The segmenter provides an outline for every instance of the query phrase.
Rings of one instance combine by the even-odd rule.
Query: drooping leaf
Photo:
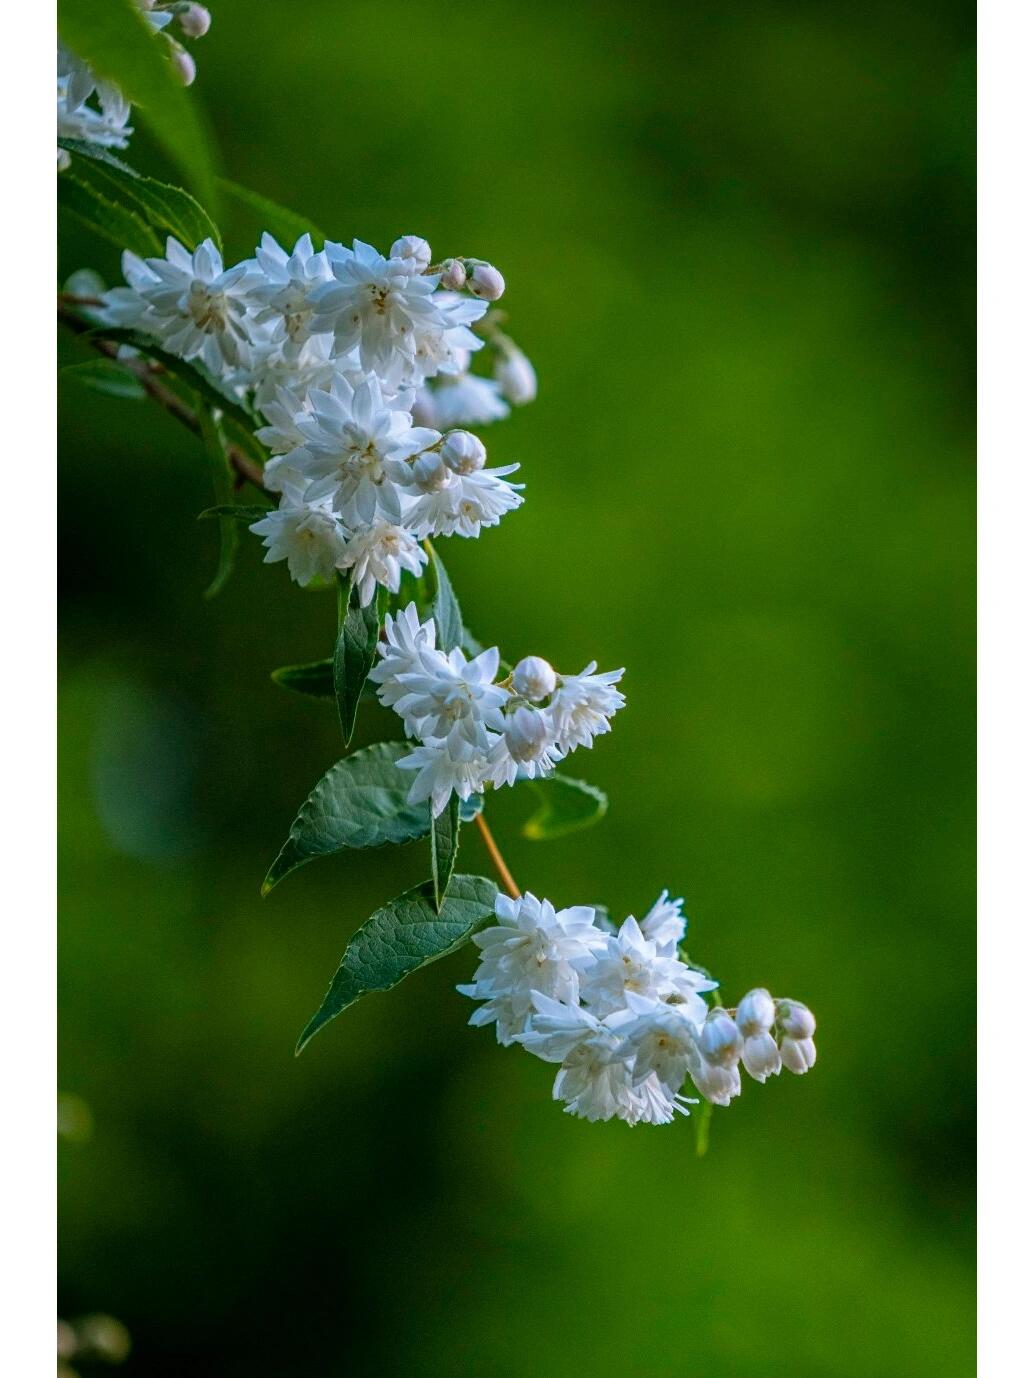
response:
[[[351,577],[342,577],[339,586],[339,627],[333,662],[334,689],[342,735],[347,746],[352,738],[360,697],[368,675],[375,661],[379,629],[383,619],[380,588],[371,602],[364,609],[359,603],[357,590]]]
[[[406,892],[376,911],[351,937],[324,1001],[301,1035],[295,1052],[300,1052],[316,1032],[364,994],[390,989],[414,971],[450,953],[465,942],[493,912],[497,888],[492,882],[480,876],[453,876],[440,909],[435,906],[432,886],[429,882]]]
[[[152,30],[135,0],[58,0],[58,29],[62,42],[81,59],[87,62],[98,76],[116,85],[134,106],[134,119],[139,114],[185,173],[205,203],[215,208],[215,179],[206,134],[196,106],[171,65],[169,44]]]
[[[326,238],[322,231],[301,215],[280,205],[263,195],[225,178],[220,178],[218,184],[221,190],[229,199],[238,203],[252,213],[258,231],[267,230],[289,254],[298,240],[302,235],[309,234],[316,249],[322,248]]]
[[[273,509],[268,505],[251,505],[230,503],[226,504],[215,505],[204,510],[199,514],[199,520],[229,518],[243,524],[252,524],[267,516]]]
[[[459,816],[459,801],[456,795],[451,795],[445,810],[436,818],[431,819],[430,833],[432,883],[435,905],[440,910],[454,868],[459,844],[460,821]]]
[[[333,659],[327,658],[311,662],[281,667],[272,672],[271,679],[283,687],[311,697],[322,698],[334,698]]]
[[[226,453],[225,445],[218,423],[207,409],[202,407],[199,411],[201,434],[210,463],[215,495],[223,514],[218,517],[220,542],[219,557],[215,576],[203,596],[207,599],[214,598],[225,586],[232,572],[239,541],[239,534],[236,516],[233,507],[233,472]]]
[[[83,194],[96,202],[100,219],[107,220],[112,206],[131,214],[148,227],[158,247],[145,252],[164,255],[166,238],[172,235],[190,252],[208,237],[222,250],[218,228],[195,198],[183,189],[140,174],[108,150],[78,140],[62,139],[58,144],[71,155],[71,162],[59,179],[59,199],[69,186],[77,186]]]
[[[541,799],[541,806],[526,822],[522,830],[523,836],[531,840],[551,840],[590,826],[603,817],[608,805],[607,796],[599,789],[585,782],[554,773],[551,777],[529,783]]]
[[[425,545],[428,553],[428,568],[433,590],[431,604],[440,649],[446,652],[463,645],[464,631],[461,612],[445,568],[433,547],[428,541]]]
[[[64,366],[60,373],[91,389],[118,398],[138,400],[147,396],[135,375],[113,362],[101,358]]]
[[[412,749],[407,742],[391,742],[368,746],[339,761],[322,777],[303,804],[278,855],[265,878],[261,893],[266,894],[287,874],[316,857],[332,855],[344,850],[403,843],[428,834],[430,821],[426,805],[408,805],[407,798],[414,777],[395,763]]]

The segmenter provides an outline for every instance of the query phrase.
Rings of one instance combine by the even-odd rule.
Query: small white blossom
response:
[[[452,430],[445,436],[441,446],[442,461],[455,473],[462,476],[467,476],[484,469],[487,449],[477,436],[467,430]]]
[[[777,1002],[776,1009],[777,1022],[782,1030],[793,1039],[808,1039],[814,1036],[816,1029],[816,1019],[811,1010],[800,1002],[788,999],[782,999]]]
[[[444,740],[429,739],[397,762],[400,768],[416,771],[416,777],[407,797],[411,805],[430,801],[434,818],[443,812],[453,792],[462,802],[482,791],[486,783],[484,754],[473,747],[463,746],[453,751]]]
[[[623,922],[616,935],[605,939],[605,945],[583,979],[582,996],[596,1013],[604,1015],[626,1006],[628,993],[660,1001],[671,997],[680,1003],[683,1015],[695,1023],[703,1023],[708,1008],[698,992],[715,987],[672,955],[660,953],[656,943],[646,938],[636,920],[630,916]]]
[[[565,754],[577,746],[591,747],[594,736],[610,731],[610,719],[625,703],[624,695],[613,687],[623,677],[624,669],[601,673],[596,673],[596,662],[591,662],[579,675],[562,677],[552,703],[559,746]]]
[[[755,988],[748,992],[739,1003],[736,1013],[737,1024],[744,1037],[770,1031],[777,1017],[775,1004],[769,992],[763,988]]]
[[[205,240],[191,255],[174,237],[167,238],[166,257],[142,260],[128,251],[122,255],[123,272],[130,287],[110,290],[104,297],[109,322],[138,328],[157,337],[167,350],[187,360],[198,358],[218,377],[225,368],[248,363],[250,350],[243,282],[248,269],[244,262],[224,271],[221,256],[210,238]]]
[[[779,1048],[771,1033],[763,1032],[747,1035],[744,1039],[742,1057],[743,1065],[751,1076],[756,1080],[763,1083],[769,1076],[778,1075],[781,1069],[781,1062]]]
[[[475,539],[483,528],[497,525],[502,516],[520,506],[523,501],[518,485],[508,482],[506,476],[516,471],[519,466],[515,464],[482,470],[467,475],[453,474],[451,482],[419,497],[407,514],[407,520],[418,537],[457,535]]]
[[[301,236],[290,253],[283,249],[272,235],[264,233],[253,260],[248,261],[245,288],[250,301],[256,309],[254,318],[257,323],[271,325],[271,342],[283,345],[287,359],[296,358],[301,348],[313,333],[311,326],[314,310],[308,296],[316,285],[330,280],[331,272],[325,254],[314,250],[309,234]]]
[[[455,426],[488,424],[509,416],[509,408],[502,399],[500,385],[495,381],[465,372],[454,376],[439,376],[433,389],[426,387],[421,391],[415,414],[419,414],[422,424],[433,425],[442,431]]]
[[[810,1037],[797,1039],[785,1035],[779,1046],[782,1067],[797,1075],[802,1075],[815,1065],[816,1051],[814,1040]]]
[[[368,527],[357,529],[349,538],[339,564],[341,568],[351,569],[361,605],[365,607],[373,600],[378,584],[393,592],[398,592],[403,568],[419,576],[427,560],[426,553],[407,531],[389,522],[378,520]]]
[[[511,786],[519,779],[534,779],[551,774],[561,757],[553,739],[551,724],[546,714],[537,709],[521,706],[507,715],[504,733],[494,744],[489,760],[487,775],[495,787]]]
[[[640,998],[633,993],[626,993],[626,1001],[635,1018],[623,1028],[621,1055],[630,1059],[633,1085],[638,1086],[653,1074],[672,1096],[678,1093],[696,1057],[696,1026],[683,1012],[686,1006],[672,1006],[656,1000]]]
[[[283,506],[251,525],[250,530],[263,537],[263,543],[267,547],[266,564],[286,559],[291,577],[303,586],[315,577],[330,578],[346,550],[344,531],[335,516],[325,508],[297,502],[286,502]]]
[[[494,371],[495,379],[507,401],[516,406],[524,405],[534,400],[537,394],[537,377],[531,362],[523,352],[509,342],[498,356]]]
[[[431,265],[432,255],[430,246],[426,240],[418,236],[408,235],[399,238],[392,245],[390,251],[390,260],[400,262],[411,273],[422,273]]]
[[[395,707],[399,701],[411,691],[400,681],[402,676],[420,668],[420,652],[427,650],[434,651],[436,642],[436,630],[432,617],[421,623],[416,605],[412,602],[394,616],[389,611],[384,620],[384,638],[377,643],[378,661],[371,670],[369,678],[376,686],[379,700],[385,707]]]
[[[667,890],[664,890],[641,922],[641,927],[644,935],[656,943],[659,951],[666,951],[673,955],[686,933],[686,920],[682,912],[683,899],[669,899]]]
[[[501,708],[507,697],[506,691],[493,682],[498,671],[499,655],[497,648],[490,648],[469,661],[458,647],[447,654],[439,650],[420,648],[414,665],[397,676],[398,686],[406,691],[394,703],[394,709],[403,719],[408,733],[414,737],[441,739],[453,751],[462,745],[488,752],[491,744],[489,731],[503,728]]]

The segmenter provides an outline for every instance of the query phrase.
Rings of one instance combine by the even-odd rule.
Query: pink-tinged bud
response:
[[[518,695],[533,700],[539,700],[553,693],[556,687],[557,679],[555,671],[549,662],[538,656],[527,656],[518,662],[513,672],[512,679],[513,688]]]
[[[498,359],[494,371],[495,378],[501,386],[504,397],[514,405],[524,405],[534,400],[537,394],[537,377],[534,369],[526,355],[514,346],[510,346]]]
[[[390,258],[402,261],[413,274],[422,273],[431,263],[432,255],[430,246],[426,240],[418,236],[408,235],[399,238],[391,245]]]
[[[816,1022],[814,1014],[804,1005],[797,1001],[786,999],[778,1001],[777,1012],[779,1024],[785,1033],[795,1040],[812,1039],[816,1030]]]
[[[505,281],[501,273],[492,265],[484,262],[476,262],[471,265],[467,281],[467,289],[473,295],[481,300],[494,301],[502,297],[505,290]]]
[[[192,56],[184,49],[177,46],[172,53],[172,64],[178,78],[182,85],[189,86],[194,82],[196,75],[196,65]]]
[[[440,286],[444,289],[452,291],[460,291],[466,286],[467,278],[467,270],[462,260],[451,258],[442,262],[440,274]]]
[[[211,14],[204,6],[197,4],[190,4],[187,9],[178,14],[178,23],[186,36],[199,39],[207,33],[211,25]]]
[[[478,437],[469,431],[455,430],[447,434],[441,453],[444,461],[457,474],[466,475],[476,472],[484,466],[486,458],[485,447]]]

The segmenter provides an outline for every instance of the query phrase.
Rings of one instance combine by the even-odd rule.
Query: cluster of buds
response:
[[[816,1059],[814,1036],[816,1025],[815,1017],[805,1005],[790,999],[774,999],[766,989],[758,988],[748,992],[733,1012],[719,1007],[708,1014],[697,1039],[697,1058],[691,1069],[692,1080],[701,1094],[714,1104],[725,1106],[741,1092],[740,1062],[752,1078],[761,1082],[785,1069],[800,1076],[814,1066]]]
[[[196,78],[196,64],[188,50],[167,31],[167,27],[174,22],[185,37],[193,39],[203,37],[211,26],[211,14],[203,5],[176,0],[171,3],[165,3],[161,0],[138,0],[141,9],[145,11],[149,21],[155,29],[161,30],[170,50],[170,58],[177,75],[184,85],[190,86]]]

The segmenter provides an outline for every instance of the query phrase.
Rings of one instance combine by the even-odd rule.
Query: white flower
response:
[[[707,1062],[716,1066],[732,1067],[736,1065],[742,1053],[743,1042],[741,1034],[735,1022],[724,1009],[715,1009],[708,1013],[707,1017],[699,1033],[698,1044],[701,1057]]]
[[[400,768],[418,771],[408,795],[408,803],[415,804],[430,800],[434,817],[438,817],[444,810],[453,792],[463,801],[481,792],[485,784],[485,756],[475,748],[463,747],[459,754],[450,750],[446,742],[431,739],[418,746],[407,756],[397,761]]]
[[[780,1044],[780,1055],[782,1067],[797,1075],[802,1075],[815,1065],[816,1051],[814,1040],[810,1037],[797,1039],[785,1035]]]
[[[558,744],[565,754],[577,746],[591,747],[594,736],[611,731],[609,718],[625,704],[624,695],[613,687],[623,676],[624,669],[596,674],[596,662],[592,661],[579,675],[562,677],[551,706],[554,714]]]
[[[629,1009],[636,1017],[622,1029],[623,1038],[620,1054],[630,1060],[633,1086],[638,1086],[653,1074],[662,1087],[672,1095],[678,1093],[696,1057],[696,1027],[682,1012],[685,1006],[672,1006],[656,1000],[641,998],[630,992],[626,997]]]
[[[166,257],[142,260],[127,251],[122,257],[123,272],[131,287],[113,289],[104,295],[108,319],[113,324],[133,326],[155,335],[169,351],[187,360],[198,358],[217,376],[229,367],[248,363],[250,348],[242,283],[248,268],[242,262],[223,272],[222,259],[212,240],[207,238],[191,255],[176,239],[168,237]]]
[[[74,139],[102,147],[125,149],[134,130],[128,123],[131,107],[117,88],[104,83],[98,90],[99,111],[75,98],[75,91],[71,79],[58,81],[57,110],[57,137]],[[90,83],[92,89],[92,73]]]
[[[511,786],[519,779],[535,779],[552,773],[560,757],[553,738],[551,723],[547,715],[540,710],[524,706],[520,706],[506,716],[504,733],[494,744],[489,760],[488,777],[496,787]]]
[[[644,935],[656,943],[659,951],[669,951],[672,956],[686,933],[686,920],[682,913],[683,899],[670,899],[667,890],[663,890],[642,921],[641,926]]]
[[[543,658],[533,655],[522,658],[513,669],[512,682],[514,690],[517,694],[532,701],[541,700],[554,692],[557,682],[556,673],[551,665]]]
[[[742,1057],[743,1065],[752,1077],[762,1083],[771,1075],[778,1075],[781,1069],[781,1062],[779,1048],[775,1040],[770,1033],[762,1032],[748,1035],[744,1039]]]
[[[816,1019],[811,1010],[800,1002],[788,999],[782,999],[777,1002],[776,1010],[777,1020],[781,1029],[793,1039],[809,1039],[814,1036],[816,1029]]]
[[[494,370],[495,379],[507,401],[515,405],[524,405],[534,400],[537,394],[537,379],[535,371],[530,361],[522,351],[510,342],[504,347],[497,360]]]
[[[619,1115],[629,1120],[634,1112],[628,1069],[617,1055],[621,1044],[620,1034],[612,1027],[572,1001],[556,1000],[535,990],[530,995],[531,1016],[527,1030],[519,1030],[506,1041],[519,1041],[529,1051],[546,1061],[562,1063],[554,1082],[553,1099],[564,1101],[567,1112],[592,1121],[609,1119]]]
[[[516,472],[517,464],[482,470],[467,475],[453,474],[451,482],[435,491],[421,495],[407,514],[407,522],[419,537],[459,535],[470,538],[478,537],[482,528],[497,525],[504,514],[517,508],[523,501],[517,485],[507,482],[504,476]]]
[[[465,371],[453,377],[444,376],[438,379],[434,389],[426,388],[421,393],[421,416],[425,424],[433,425],[442,430],[461,425],[483,425],[508,417],[510,409],[502,399],[500,383]]]
[[[421,624],[416,604],[412,602],[393,617],[391,613],[386,614],[384,625],[384,638],[378,642],[377,651],[380,658],[371,670],[369,679],[378,686],[378,698],[387,707],[394,707],[409,691],[400,681],[400,676],[420,668],[420,651],[435,649],[436,631],[432,617]]]
[[[686,1116],[690,1114],[688,1105],[697,1103],[679,1094],[671,1092],[654,1073],[631,1090],[628,1112],[618,1112],[631,1126],[639,1123],[658,1124],[672,1123],[676,1112]]]
[[[395,710],[403,719],[409,736],[444,740],[451,751],[463,745],[487,752],[491,745],[489,730],[501,730],[503,726],[501,707],[508,697],[507,691],[494,683],[499,663],[498,648],[490,648],[469,661],[458,647],[446,654],[439,650],[422,647],[418,651],[414,667],[398,673],[397,684],[406,691],[394,703]]]
[[[433,300],[438,278],[412,272],[408,260],[385,258],[370,246],[355,239],[352,249],[330,242],[324,247],[334,280],[313,288],[310,301],[316,312],[315,325],[318,330],[333,330],[339,352],[358,346],[362,366],[387,378],[406,377],[413,372],[417,351],[425,337],[434,338],[458,323]]]
[[[732,1099],[741,1094],[742,1085],[738,1066],[728,1066],[718,1063],[709,1062],[699,1056],[697,1061],[690,1067],[690,1074],[695,1086],[706,1099],[715,1105],[726,1107],[730,1104]]]
[[[407,531],[389,522],[377,520],[369,526],[354,531],[348,540],[338,566],[351,570],[361,606],[366,606],[373,600],[378,584],[393,592],[398,592],[403,568],[416,575],[420,574],[427,560],[427,555]]]
[[[412,427],[410,414],[385,401],[379,380],[371,375],[354,387],[344,376],[335,377],[328,391],[311,391],[307,397],[312,412],[295,416],[294,427],[302,435],[304,452],[295,464],[310,479],[309,500],[328,496],[347,526],[371,522],[379,516],[397,525],[403,524],[402,485],[409,485],[412,476],[405,460],[441,440],[437,431]]]
[[[271,340],[284,345],[286,357],[294,357],[312,334],[311,324],[314,311],[308,296],[316,285],[330,280],[331,272],[325,253],[315,252],[309,234],[299,238],[289,255],[271,234],[264,233],[254,259],[247,262],[248,273],[245,285],[249,298],[256,308],[255,322],[272,325]]]
[[[262,537],[267,550],[264,562],[269,563],[287,559],[290,576],[300,584],[305,584],[315,577],[331,578],[346,549],[343,529],[335,516],[324,508],[301,503],[287,502],[252,525],[249,529]]]
[[[594,1011],[602,1016],[626,1006],[628,993],[655,1000],[671,999],[679,1004],[684,1017],[698,1024],[703,1022],[708,1008],[698,992],[714,988],[715,983],[707,981],[676,958],[660,952],[656,943],[646,938],[636,920],[629,916],[614,936],[605,937],[605,946],[583,978],[582,996]]]
[[[586,905],[556,911],[552,904],[527,893],[516,899],[498,895],[495,908],[499,924],[474,935],[474,941],[481,951],[481,961],[470,986],[460,987],[460,992],[489,1002],[472,1017],[471,1023],[496,1022],[498,1040],[506,1045],[525,1030],[537,996],[577,1006],[579,974],[605,939],[594,923],[595,911]]]

